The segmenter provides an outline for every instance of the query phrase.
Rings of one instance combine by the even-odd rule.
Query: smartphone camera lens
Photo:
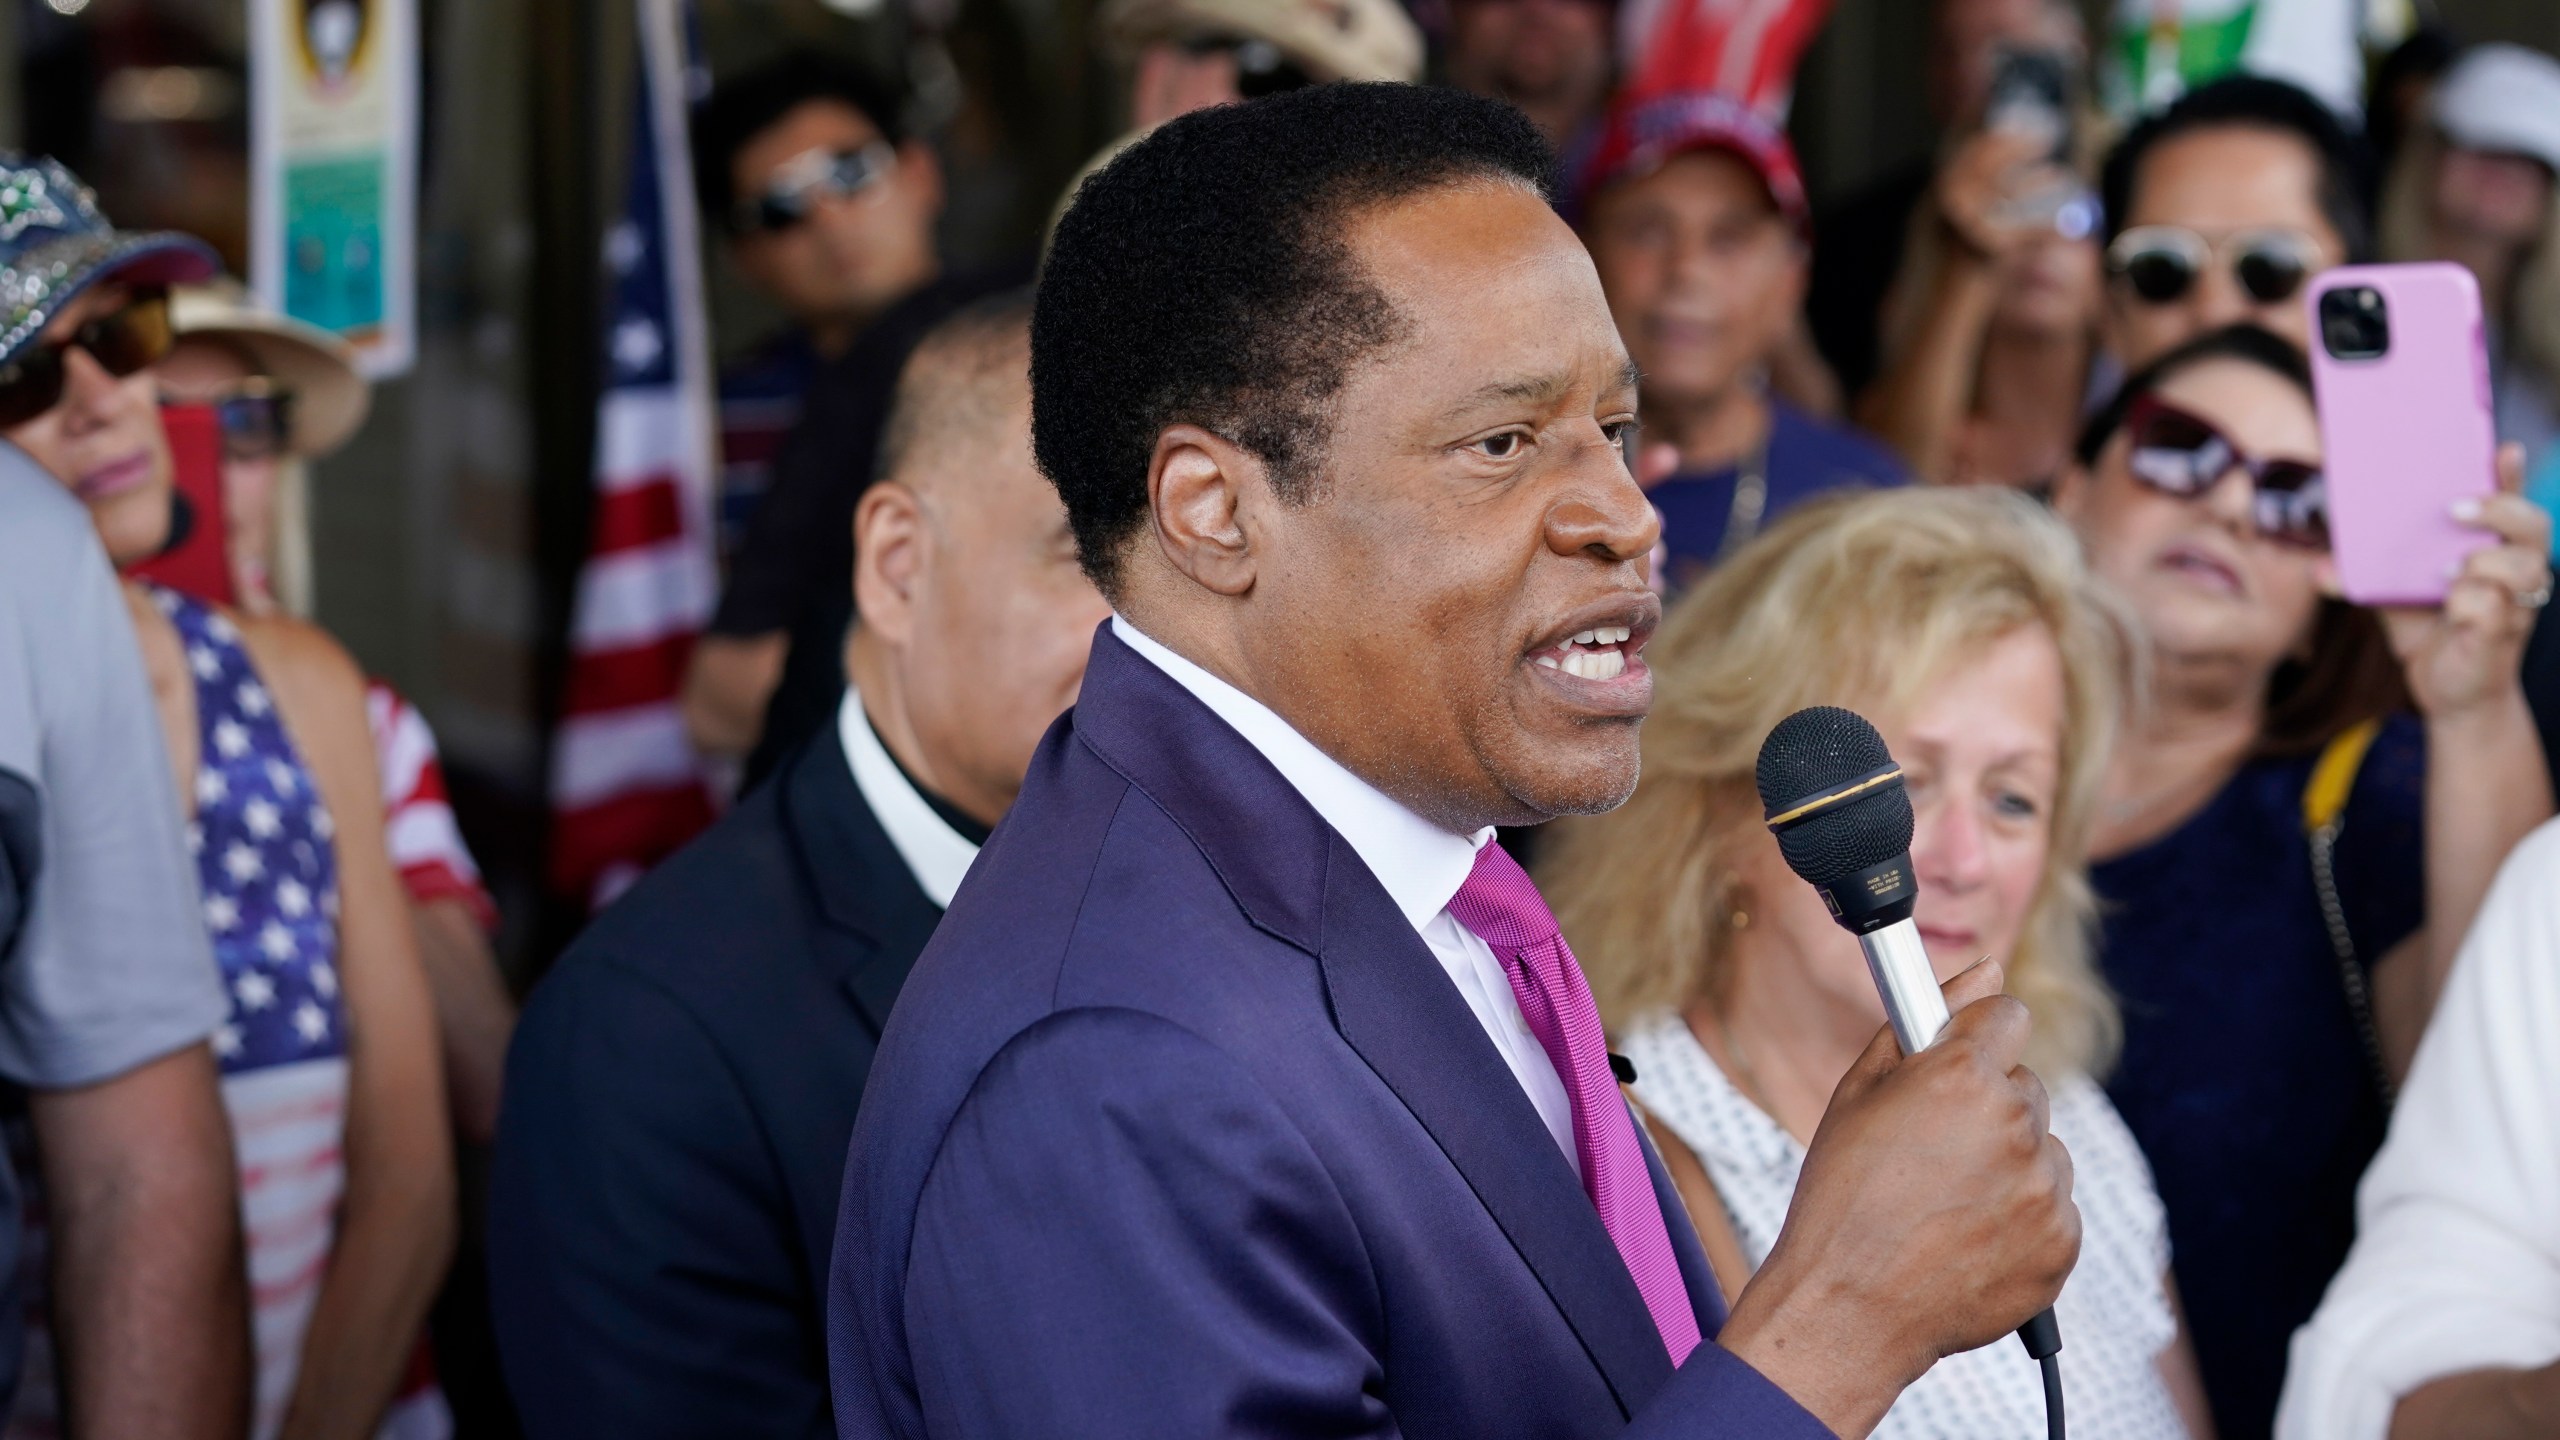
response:
[[[2381,292],[2369,286],[2344,286],[2321,293],[2318,305],[2319,327],[2324,348],[2333,358],[2344,361],[2372,359],[2385,354],[2389,347],[2388,310]]]

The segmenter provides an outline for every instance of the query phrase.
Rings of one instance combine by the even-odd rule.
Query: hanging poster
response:
[[[250,0],[253,202],[251,282],[263,304],[340,335],[355,346],[363,372],[375,379],[403,373],[414,355],[414,247],[418,58],[416,0]]]

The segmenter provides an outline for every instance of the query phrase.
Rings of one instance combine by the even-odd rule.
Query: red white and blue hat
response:
[[[1811,210],[1799,163],[1784,132],[1751,107],[1724,94],[1696,89],[1641,98],[1623,96],[1613,105],[1595,141],[1568,162],[1568,191],[1579,213],[1587,214],[1591,200],[1612,184],[1646,175],[1680,154],[1709,150],[1731,154],[1749,166],[1765,185],[1776,208],[1799,233],[1810,233]]]
[[[221,271],[216,254],[199,239],[172,232],[120,232],[100,213],[93,193],[57,160],[0,151],[0,365],[8,364],[39,335],[61,307],[92,285],[108,280],[137,285],[160,285],[205,280]]]

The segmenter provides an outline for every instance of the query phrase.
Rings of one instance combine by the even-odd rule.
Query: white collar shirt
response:
[[[870,723],[856,688],[848,686],[841,702],[838,719],[838,736],[858,791],[926,895],[937,906],[946,910],[980,849],[939,815],[900,769]]]
[[[1360,858],[1445,972],[1569,1162],[1577,1164],[1568,1095],[1556,1069],[1524,1018],[1506,973],[1485,942],[1450,915],[1447,907],[1471,872],[1478,849],[1494,837],[1490,827],[1465,837],[1441,829],[1369,784],[1314,745],[1267,706],[1161,644],[1116,614],[1111,622],[1115,635],[1197,698],[1261,754]]]

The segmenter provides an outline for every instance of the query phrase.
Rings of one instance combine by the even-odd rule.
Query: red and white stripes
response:
[[[1738,100],[1771,121],[1784,122],[1798,64],[1831,10],[1831,0],[1627,0],[1619,15],[1619,41],[1628,94],[1642,98],[1683,91],[1710,91]]]
[[[685,33],[678,0],[639,0],[642,70],[628,205],[605,244],[614,289],[604,335],[609,374],[599,408],[589,558],[578,587],[570,645],[572,655],[551,764],[551,877],[556,887],[599,906],[710,822],[715,805],[705,766],[685,736],[679,705],[686,662],[717,598],[713,389],[686,137]]]

